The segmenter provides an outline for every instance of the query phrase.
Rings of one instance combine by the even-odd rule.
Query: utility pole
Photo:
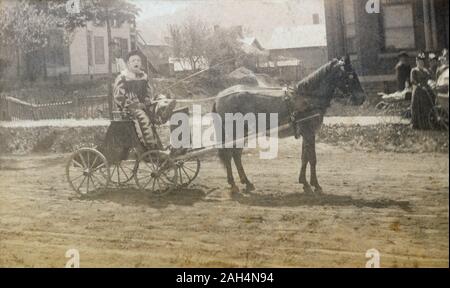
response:
[[[109,10],[108,6],[105,7],[106,11],[106,26],[107,30],[108,54],[108,79],[109,77],[108,86],[108,109],[110,120],[113,120],[113,91],[112,82],[114,81],[112,73],[112,60],[113,55],[112,50],[112,45],[111,26],[111,22],[110,17]]]
[[[433,49],[432,26],[431,28],[430,6],[430,0],[423,0],[423,4],[424,22],[425,39],[426,45],[426,50],[429,51]]]

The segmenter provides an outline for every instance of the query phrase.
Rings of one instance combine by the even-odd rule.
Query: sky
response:
[[[270,40],[275,29],[280,28],[286,28],[312,24],[312,15],[315,13],[319,14],[321,24],[325,24],[323,0],[132,0],[141,10],[137,23],[138,28],[146,41],[151,44],[161,44],[167,34],[167,26],[170,24],[180,24],[185,20],[192,17],[202,20],[210,24],[225,27],[241,25],[245,31],[250,31],[252,35],[247,36],[256,36],[262,44],[266,43]]]
[[[138,21],[143,21],[154,17],[173,14],[178,10],[183,8],[187,6],[188,4],[186,0],[175,0],[171,1],[167,0],[132,0],[141,10]]]

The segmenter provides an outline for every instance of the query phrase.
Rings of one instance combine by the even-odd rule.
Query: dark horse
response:
[[[228,89],[219,96],[214,105],[213,112],[217,113],[225,120],[225,113],[240,113],[244,115],[248,113],[277,113],[279,126],[290,123],[291,117],[295,112],[296,119],[310,119],[305,121],[298,122],[294,125],[296,137],[303,137],[301,164],[299,183],[303,185],[305,193],[312,193],[311,184],[319,194],[321,190],[316,174],[315,134],[322,124],[324,115],[334,95],[345,95],[352,105],[362,105],[367,97],[361,86],[359,79],[352,66],[348,56],[342,59],[335,59],[326,64],[297,84],[289,97],[276,97],[267,89],[267,93],[250,89],[235,89]],[[222,148],[217,152],[226,169],[228,182],[231,186],[231,193],[238,193],[239,189],[235,182],[233,177],[231,159],[233,159],[237,169],[242,184],[246,184],[246,192],[254,191],[255,187],[246,176],[241,159],[243,148]],[[306,179],[306,170],[308,162],[310,166],[310,185]]]

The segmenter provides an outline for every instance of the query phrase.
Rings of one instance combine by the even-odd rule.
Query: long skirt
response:
[[[412,120],[412,124],[414,129],[426,130],[431,129],[429,122],[429,116],[434,104],[434,96],[432,92],[420,87],[414,86],[412,95],[411,114]]]

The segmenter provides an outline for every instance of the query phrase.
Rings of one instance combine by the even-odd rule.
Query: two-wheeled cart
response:
[[[200,168],[200,159],[194,155],[190,155],[189,151],[185,149],[173,149],[169,146],[164,146],[158,134],[156,125],[152,124],[153,133],[156,139],[156,145],[150,148],[146,148],[139,139],[133,121],[123,113],[118,113],[119,119],[113,120],[107,130],[103,143],[95,148],[87,147],[79,149],[72,154],[66,166],[66,177],[73,190],[82,195],[90,196],[105,192],[111,185],[122,186],[134,181],[138,188],[153,195],[164,195],[172,191],[177,187],[190,185],[198,175]],[[187,108],[173,112],[187,112]]]

